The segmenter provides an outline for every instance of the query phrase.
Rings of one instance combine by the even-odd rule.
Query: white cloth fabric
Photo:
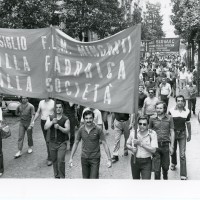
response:
[[[54,102],[55,104],[54,100],[50,99],[48,101],[42,100],[39,102],[39,106],[38,109],[40,109],[41,113],[41,119],[43,120],[47,120],[47,118],[49,115],[53,115],[54,111]]]

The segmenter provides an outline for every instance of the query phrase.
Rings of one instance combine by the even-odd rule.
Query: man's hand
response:
[[[31,122],[30,126],[33,127],[34,127],[34,122],[35,121]]]
[[[114,123],[111,123],[111,127],[114,131]]]
[[[191,140],[191,136],[188,136],[187,138],[187,142],[189,142]]]
[[[136,147],[133,147],[128,149],[132,151],[130,152],[134,153],[132,154],[136,153],[137,149]]]
[[[133,124],[131,123],[130,122],[129,129],[130,131],[133,127]]]
[[[72,167],[73,165],[73,159],[70,159],[69,162],[69,166]]]
[[[174,151],[174,147],[172,146],[169,147],[170,155],[172,155]]]
[[[110,158],[107,163],[107,167],[110,168],[112,167],[112,160]]]
[[[58,124],[54,124],[54,127],[55,129],[59,129],[60,126]]]
[[[57,124],[57,119],[55,118],[53,118],[52,122],[53,124]]]

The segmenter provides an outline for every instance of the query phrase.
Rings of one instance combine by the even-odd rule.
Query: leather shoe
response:
[[[51,166],[52,165],[52,161],[48,160],[47,161],[47,166]]]
[[[21,152],[19,150],[14,157],[16,159],[20,157],[21,157]]]
[[[112,159],[112,163],[114,163],[118,161],[119,160],[118,156],[113,156]]]

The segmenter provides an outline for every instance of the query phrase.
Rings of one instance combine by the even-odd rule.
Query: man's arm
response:
[[[190,121],[186,121],[187,130],[188,130],[187,142],[189,142],[191,139],[191,125]]]
[[[170,142],[171,140],[170,149],[170,154],[172,155],[174,150],[174,146],[175,134],[174,129],[171,128],[170,131]]]
[[[112,161],[110,151],[107,143],[105,139],[101,141],[103,142],[102,143],[105,151],[107,155],[108,161],[108,167],[111,167],[112,165]]]
[[[168,99],[171,95],[171,91],[172,93],[171,86],[169,83],[168,87],[169,85],[169,95],[167,97]]]
[[[55,118],[54,117],[52,121],[51,122],[50,117],[48,117],[44,127],[45,130],[49,129],[52,125],[57,123],[57,119]]]
[[[73,157],[78,147],[79,142],[80,141],[76,139],[73,145],[72,151],[70,157],[69,164],[71,168],[73,164]]]
[[[31,126],[34,126],[35,121],[36,121],[39,116],[41,112],[40,102],[36,113],[35,114],[33,121],[32,120]]]

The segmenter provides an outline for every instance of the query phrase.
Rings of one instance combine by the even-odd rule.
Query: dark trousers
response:
[[[151,179],[152,164],[151,157],[145,158],[136,158],[136,162],[134,164],[134,157],[132,154],[131,159],[131,167],[132,175],[133,179],[141,179],[139,178],[146,179]]]
[[[168,179],[168,173],[170,162],[169,147],[169,143],[163,144],[162,146],[159,142],[158,144],[158,148],[159,147],[156,152],[155,155],[156,162],[158,166],[156,167],[155,172],[155,180],[160,180],[161,176],[161,169],[162,167],[163,179],[166,180]]]
[[[188,108],[189,110],[194,112],[195,113],[196,102],[196,98],[192,99],[189,99],[188,102]]]
[[[171,157],[172,161],[171,160],[172,164],[177,165],[177,143],[179,143],[179,147],[180,161],[180,176],[184,176],[187,177],[187,173],[186,160],[186,153],[185,155],[186,149],[186,136],[183,136],[185,137],[175,139],[174,146],[174,151]]]
[[[3,157],[2,144],[1,131],[0,132],[0,173],[3,173],[4,171]]]
[[[51,159],[49,147],[49,142],[50,138],[49,140],[50,136],[49,130],[45,130],[44,127],[44,126],[46,122],[46,120],[41,120],[41,127],[45,141],[46,142],[47,150],[48,157],[47,158],[50,162],[51,160]]]
[[[50,141],[49,145],[51,157],[52,158],[54,173],[54,177],[57,178],[65,178],[65,157],[67,149],[67,142],[60,143],[58,142]]]
[[[170,99],[166,97],[169,95],[162,95],[161,93],[161,101],[163,101],[168,107],[169,100]]]
[[[86,158],[81,158],[82,171],[82,175],[84,179],[99,179],[99,170],[100,162],[100,158],[94,158],[90,159]]]
[[[69,117],[70,125],[70,147],[73,147],[74,142],[75,138],[75,125],[76,123],[75,116],[73,117]]]

